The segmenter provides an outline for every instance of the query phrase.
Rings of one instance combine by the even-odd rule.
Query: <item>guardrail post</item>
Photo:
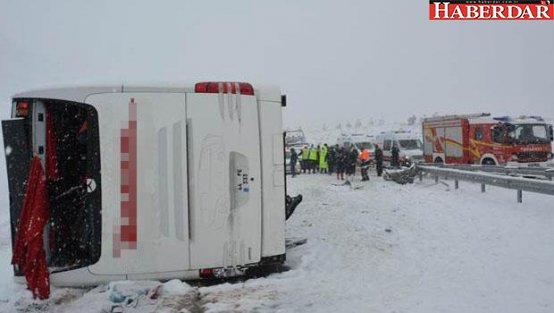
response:
[[[485,186],[485,184],[481,184],[481,192],[484,193],[486,189]]]
[[[419,171],[418,175],[419,179],[419,181],[422,181],[423,177],[423,175],[422,171]]]
[[[518,203],[522,203],[522,190],[517,190],[517,199]]]
[[[458,189],[459,187],[459,182],[457,178],[455,181],[455,189]]]
[[[439,177],[438,174],[435,174],[435,182],[437,185],[439,181]]]

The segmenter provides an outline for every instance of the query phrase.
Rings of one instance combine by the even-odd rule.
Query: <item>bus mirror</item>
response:
[[[550,124],[549,129],[550,141],[554,141],[554,132],[552,124],[551,126]]]

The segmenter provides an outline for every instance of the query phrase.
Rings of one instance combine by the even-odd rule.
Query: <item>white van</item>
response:
[[[423,153],[421,137],[410,132],[402,131],[390,131],[388,132],[383,132],[376,136],[376,142],[381,148],[383,152],[383,159],[385,164],[390,164],[391,158],[391,151],[394,146],[399,147],[399,160],[401,164],[406,165],[416,162],[423,162]]]
[[[373,136],[362,133],[354,133],[352,134],[341,134],[337,140],[337,144],[341,147],[349,146],[353,144],[356,149],[360,153],[364,149],[368,149],[371,155],[373,155],[374,149],[375,137]]]
[[[254,88],[248,83],[202,82],[189,87],[135,87],[123,86],[52,89],[22,93],[13,97],[12,119],[2,122],[8,169],[12,239],[16,234],[31,158],[38,155],[48,178],[50,225],[44,233],[44,241],[51,282],[58,286],[81,286],[128,279],[189,279],[243,275],[247,269],[279,264],[285,262],[285,185],[282,107],[285,101],[278,88]],[[16,266],[16,276],[22,275]]]

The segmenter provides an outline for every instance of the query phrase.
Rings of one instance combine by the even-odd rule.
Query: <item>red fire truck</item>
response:
[[[553,139],[553,128],[540,117],[534,116],[524,116],[516,118],[506,117],[492,117],[488,112],[479,114],[439,116],[424,119],[422,124],[424,141],[424,158],[427,163],[446,163],[500,165],[533,166],[551,165],[553,156],[551,143]]]

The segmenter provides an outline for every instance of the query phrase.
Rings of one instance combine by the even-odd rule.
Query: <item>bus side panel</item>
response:
[[[193,269],[236,266],[257,263],[261,257],[261,184],[259,124],[255,97],[246,95],[187,93],[188,140],[189,156],[190,212],[191,225],[190,250],[191,265]]]
[[[282,135],[282,111],[281,102],[259,101],[258,104],[260,119],[260,125],[262,164],[263,187],[262,188],[263,201],[262,234],[262,256],[266,257],[285,254],[285,200],[284,167],[284,159],[283,155],[284,151]]]
[[[189,268],[188,241],[188,218],[186,128],[185,94],[175,93],[111,93],[91,95],[87,98],[87,102],[95,106],[98,112],[101,152],[102,182],[102,253],[99,262],[89,267],[92,273],[98,275],[127,274],[129,278],[134,274],[139,274],[187,270]],[[132,215],[124,202],[133,200],[132,189],[136,190],[136,210]],[[136,178],[131,179],[132,166],[127,163],[134,159],[131,154],[136,155]],[[126,145],[132,146],[136,138],[136,154],[129,148],[129,153],[125,153]]]

